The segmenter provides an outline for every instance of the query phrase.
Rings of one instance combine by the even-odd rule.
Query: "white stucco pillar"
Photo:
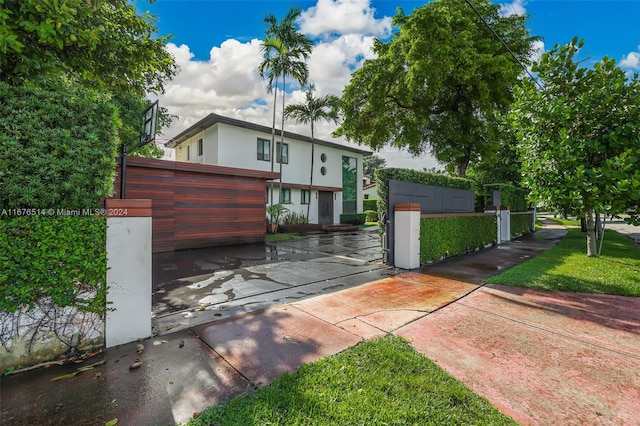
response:
[[[414,269],[420,267],[420,221],[421,209],[419,203],[395,204],[394,215],[395,224],[394,251],[394,263],[396,267],[404,269]]]
[[[510,227],[510,211],[508,207],[502,206],[490,206],[485,208],[484,213],[488,214],[492,214],[496,215],[497,233],[496,244],[500,244],[511,240]]]
[[[105,324],[105,339],[106,347],[111,347],[151,336],[152,250],[152,233],[151,200],[129,199],[111,199],[106,201],[107,227],[107,283],[109,287],[107,297],[108,307]]]

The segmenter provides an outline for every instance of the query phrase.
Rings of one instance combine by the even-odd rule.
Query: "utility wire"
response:
[[[544,90],[543,86],[537,80],[528,69],[518,58],[503,39],[500,36],[491,26],[477,9],[471,2],[470,0],[465,0],[466,2],[473,10],[483,23],[492,33],[496,38],[504,47],[513,58],[523,69],[531,78],[538,87],[542,90]]]

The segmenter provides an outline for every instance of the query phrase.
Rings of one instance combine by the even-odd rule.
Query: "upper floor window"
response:
[[[187,145],[187,152],[186,156],[187,156],[186,158],[188,162],[190,159],[190,145]]]
[[[289,163],[288,158],[288,147],[289,145],[287,143],[281,144],[280,142],[277,142],[276,147],[276,160],[279,164],[281,161],[284,165]],[[282,145],[282,149],[281,150],[281,145]],[[282,162],[281,160],[282,157]]]
[[[197,148],[198,156],[202,156],[203,154],[203,139],[199,139],[197,143]]]
[[[257,160],[268,161],[270,161],[270,141],[266,139],[257,138]]]

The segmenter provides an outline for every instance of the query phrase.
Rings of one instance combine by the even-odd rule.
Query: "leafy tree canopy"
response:
[[[510,117],[519,142],[519,154],[522,161],[523,182],[529,187],[534,202],[543,202],[565,213],[587,218],[588,255],[595,255],[595,245],[593,213],[619,214],[634,206],[637,212],[631,219],[638,223],[637,207],[640,199],[640,169],[637,165],[640,158],[640,85],[637,74],[630,79],[611,59],[605,57],[592,68],[580,68],[573,58],[585,42],[574,39],[571,43],[557,47],[544,54],[540,62],[532,67],[538,76],[541,88],[528,79],[515,91],[516,99]]]
[[[353,73],[351,82],[345,89],[342,97],[344,121],[335,133],[377,149],[387,144],[408,150],[415,155],[430,151],[442,162],[454,166],[459,176],[465,176],[468,164],[481,158],[492,157],[495,147],[496,115],[505,111],[512,100],[511,89],[523,69],[468,5],[460,0],[435,0],[415,10],[411,15],[407,16],[400,10],[393,20],[398,30],[388,43],[377,40],[374,44],[375,59],[366,60],[362,68]],[[523,16],[501,17],[498,7],[487,0],[473,2],[484,19],[506,43],[522,63],[527,63],[535,37],[530,36]]]
[[[61,79],[110,95],[113,101],[119,108],[124,126],[118,136],[121,141],[127,141],[140,131],[141,117],[148,93],[159,93],[163,91],[165,82],[176,74],[177,68],[172,57],[164,48],[168,37],[157,36],[153,17],[147,13],[138,16],[135,7],[126,0],[0,0],[0,80],[13,85],[27,85],[55,88]],[[164,109],[161,113],[165,124],[169,117]]]
[[[363,158],[363,171],[364,175],[373,178],[375,170],[386,167],[386,160],[383,158],[374,154],[370,155],[372,156],[367,156]]]

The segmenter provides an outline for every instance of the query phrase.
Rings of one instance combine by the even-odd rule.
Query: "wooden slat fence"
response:
[[[263,242],[265,238],[266,192],[267,180],[279,178],[279,173],[133,157],[127,157],[125,194],[127,199],[152,199],[153,253],[211,246]],[[120,168],[116,181],[116,198],[120,198]]]

